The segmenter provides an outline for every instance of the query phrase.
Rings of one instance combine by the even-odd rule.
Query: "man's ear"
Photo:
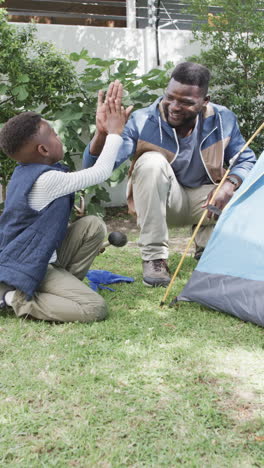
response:
[[[210,101],[210,95],[206,95],[204,99],[204,101],[203,105],[206,106]]]
[[[37,145],[37,150],[39,154],[43,157],[47,157],[49,154],[48,149],[45,145],[41,144]]]

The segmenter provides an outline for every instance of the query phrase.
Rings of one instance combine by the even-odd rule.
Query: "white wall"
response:
[[[51,41],[60,49],[67,52],[80,52],[83,48],[88,50],[90,57],[99,57],[103,59],[120,58],[125,58],[131,60],[139,58],[143,58],[140,62],[140,72],[144,71],[144,30],[139,30],[135,33],[135,29],[102,27],[74,26],[37,24],[37,36],[44,41]]]
[[[191,31],[173,30],[168,30],[160,29],[159,32],[159,45],[160,51],[161,67],[169,60],[175,63],[175,66],[182,61],[183,61],[189,56],[195,54],[199,54],[201,48],[199,42],[190,42],[193,38]]]
[[[60,49],[67,52],[80,52],[83,48],[88,50],[90,57],[99,57],[103,59],[116,58],[137,59],[139,62],[138,72],[143,73],[148,71],[156,65],[155,33],[151,28],[140,29],[78,26],[36,24],[37,36],[44,41],[51,41]],[[176,64],[183,60],[188,56],[199,51],[199,45],[189,43],[192,36],[191,31],[171,30],[160,29],[159,32],[159,43],[161,67],[169,60],[173,61]]]

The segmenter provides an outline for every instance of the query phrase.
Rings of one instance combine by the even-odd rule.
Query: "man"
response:
[[[239,130],[235,115],[225,107],[210,103],[210,97],[207,93],[210,76],[209,70],[204,66],[190,62],[178,64],[173,71],[164,95],[148,107],[134,112],[126,125],[122,135],[123,141],[116,160],[115,168],[132,155],[135,155],[130,170],[128,198],[130,210],[134,208],[141,231],[139,241],[143,263],[143,283],[148,286],[167,286],[170,280],[167,263],[168,253],[168,224],[175,226],[196,225],[204,209],[208,204],[216,185],[220,182],[225,171],[223,165],[228,165],[233,156],[242,148],[245,142]],[[256,161],[254,154],[248,147],[239,157],[213,203],[218,209],[223,209]],[[101,93],[98,103],[96,134],[84,153],[83,167],[90,167],[96,161],[106,137],[103,120],[100,114],[103,98]],[[195,238],[196,250],[196,259],[200,256],[212,231],[215,220],[210,212],[208,217]],[[116,97],[115,84],[111,96]]]

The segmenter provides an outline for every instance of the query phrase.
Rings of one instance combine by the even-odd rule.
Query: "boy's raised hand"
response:
[[[101,89],[98,93],[98,98],[96,116],[96,128],[98,133],[105,134],[109,133],[108,127],[106,125],[107,120],[106,111],[106,103],[108,106],[109,111],[109,105],[111,100],[111,109],[112,113],[114,110],[113,106],[113,102],[117,101],[117,106],[120,112],[121,108],[121,104],[123,93],[123,87],[119,80],[116,80],[110,84],[106,93],[106,95]],[[133,106],[129,106],[128,108],[124,110],[125,114],[125,124],[130,114],[132,110]],[[105,94],[105,99],[103,98]],[[115,113],[117,109],[116,107]]]
[[[121,102],[121,98],[117,97],[115,100],[112,96],[105,101],[104,105],[105,111],[105,127],[108,134],[112,133],[121,135],[125,124],[127,120],[125,110]]]

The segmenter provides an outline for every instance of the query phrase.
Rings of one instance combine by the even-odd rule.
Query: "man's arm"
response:
[[[248,146],[241,154],[231,169],[230,174],[236,176],[241,179],[241,184],[244,179],[252,168],[256,161],[256,157],[253,151]],[[230,141],[225,151],[225,161],[228,166],[231,160],[241,149],[245,144],[245,140],[241,134],[236,118],[234,125],[231,135]]]
[[[106,140],[107,134],[106,134],[103,132],[101,133],[96,130],[95,134],[90,143],[90,154],[93,156],[98,157],[101,153],[102,149],[104,146]]]
[[[217,195],[212,204],[222,211],[223,209],[233,196],[234,191],[238,189],[242,183],[247,174],[252,168],[256,161],[256,157],[253,151],[248,147],[241,154],[230,171],[230,173],[220,190],[218,191]],[[245,145],[245,141],[241,134],[236,118],[235,117],[234,126],[231,135],[229,144],[225,150],[224,158],[227,165],[229,165],[230,161],[241,149]],[[213,197],[214,188],[209,194],[206,202],[203,206],[204,209],[211,203],[210,200]],[[218,216],[212,214],[212,212],[208,212],[208,218],[213,217],[218,218]]]

